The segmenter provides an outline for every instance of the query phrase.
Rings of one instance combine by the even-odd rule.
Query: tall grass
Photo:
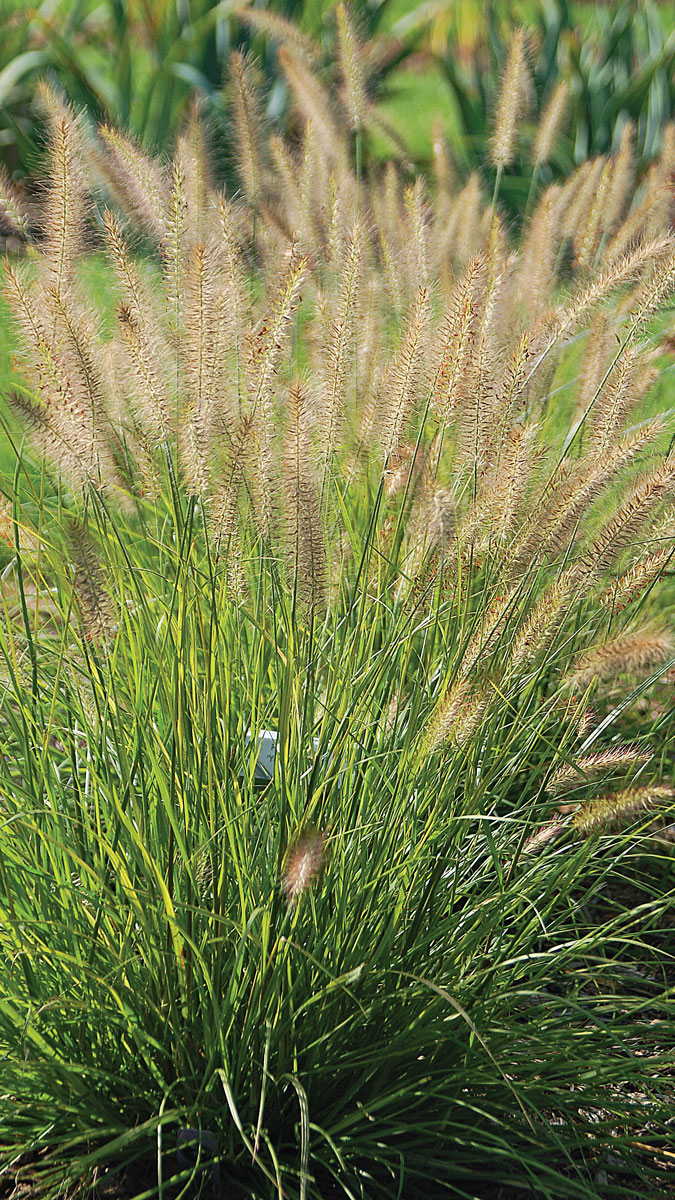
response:
[[[2,516],[12,555],[3,577],[0,805],[0,1170],[45,1196],[88,1185],[107,1166],[125,1165],[138,1195],[187,1195],[218,1160],[224,1193],[261,1197],[483,1196],[491,1185],[552,1197],[659,1195],[672,1164],[672,945],[668,932],[672,709],[641,711],[675,661],[668,596],[658,599],[673,551],[675,465],[666,416],[644,418],[641,402],[667,361],[653,329],[675,286],[669,151],[637,187],[616,158],[590,169],[544,195],[517,245],[475,180],[457,195],[439,165],[436,182],[364,173],[358,150],[358,61],[345,50],[344,118],[296,47],[282,54],[299,113],[294,141],[267,140],[250,62],[235,60],[241,195],[216,194],[196,113],[170,162],[149,159],[117,130],[92,142],[69,111],[52,98],[52,165],[29,264],[7,264],[6,285],[24,355],[10,402],[25,424]],[[77,264],[94,239],[106,248],[118,301],[112,338],[82,288]],[[176,1156],[185,1129],[211,1133],[195,1166]],[[271,779],[255,768],[264,730],[278,735]],[[152,263],[133,254],[134,227],[156,246]]]

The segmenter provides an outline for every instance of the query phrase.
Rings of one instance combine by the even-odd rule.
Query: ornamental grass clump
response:
[[[13,479],[5,480],[0,791],[0,1171],[45,1197],[123,1165],[139,1197],[198,1180],[198,1167],[176,1167],[176,1144],[201,1129],[229,1193],[250,1197],[416,1197],[433,1185],[455,1196],[479,1195],[494,1182],[550,1197],[634,1195],[667,1179],[673,1105],[666,852],[646,826],[672,806],[672,720],[643,718],[633,701],[674,665],[669,580],[675,464],[667,413],[659,417],[660,333],[675,274],[671,200],[649,191],[672,172],[672,137],[653,173],[633,183],[620,152],[598,166],[607,189],[624,188],[609,223],[594,213],[586,166],[536,203],[518,240],[475,178],[462,184],[364,164],[357,142],[367,98],[364,48],[345,9],[338,12],[343,91],[329,96],[308,55],[280,26],[281,60],[297,108],[291,137],[269,136],[253,63],[235,54],[230,89],[240,188],[224,192],[195,109],[170,161],[151,158],[118,129],[90,133],[50,94],[52,166],[41,212],[15,230],[31,239],[27,259],[6,264],[4,277],[17,345],[7,430],[17,456]],[[95,305],[86,278],[91,251],[106,257],[110,303]],[[269,783],[259,785],[255,770],[262,731],[274,731]],[[606,707],[604,687],[626,669],[623,697]],[[507,137],[493,151],[508,171]],[[526,50],[520,34],[510,80]]]

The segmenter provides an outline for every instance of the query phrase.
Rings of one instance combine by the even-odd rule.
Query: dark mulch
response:
[[[152,1190],[156,1185],[156,1161],[149,1159],[134,1163],[131,1167],[106,1169],[76,1188],[63,1193],[60,1200],[131,1200],[140,1193],[147,1192],[153,1194]],[[189,1193],[181,1192],[181,1185],[167,1186],[164,1190],[165,1200],[175,1200],[180,1193],[181,1200],[244,1200],[251,1195],[244,1176],[235,1172],[229,1175],[224,1174],[227,1168],[222,1166],[223,1178],[219,1189],[204,1181],[201,1187],[195,1185]],[[541,1194],[534,1188],[525,1190],[521,1187],[514,1188],[500,1181],[490,1184],[464,1181],[462,1187],[464,1194],[475,1200],[536,1200]],[[17,1173],[0,1177],[0,1200],[35,1200],[39,1194],[36,1177],[31,1178],[33,1164],[24,1161]],[[634,1200],[675,1200],[675,1174],[672,1183],[666,1182],[655,1191],[646,1189],[644,1183],[635,1181]],[[334,1185],[315,1185],[310,1200],[342,1200],[344,1194],[337,1190]],[[402,1200],[440,1200],[450,1194],[446,1190],[436,1193],[430,1180],[422,1194],[405,1194]],[[625,1197],[629,1183],[623,1175],[619,1182],[624,1190],[621,1194]],[[610,1180],[605,1176],[602,1180],[604,1196]]]

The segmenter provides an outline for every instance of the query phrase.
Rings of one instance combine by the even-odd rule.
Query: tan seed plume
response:
[[[622,673],[644,672],[662,665],[675,651],[675,641],[668,630],[644,630],[620,635],[593,647],[578,658],[572,671],[567,677],[567,682],[578,688],[584,688],[595,679],[603,681]]]
[[[528,107],[529,91],[529,69],[527,60],[525,31],[518,28],[513,34],[499,97],[495,119],[495,127],[490,146],[490,155],[493,166],[499,170],[511,164],[515,158],[518,129]]]
[[[327,844],[325,834],[318,830],[308,831],[301,835],[289,852],[283,870],[281,886],[289,907],[295,906],[305,892],[315,884],[325,865]]]

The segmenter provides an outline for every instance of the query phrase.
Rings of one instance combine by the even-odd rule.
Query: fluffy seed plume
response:
[[[4,167],[0,167],[0,225],[4,225],[7,231],[27,240],[30,238],[31,216],[28,204],[19,188],[15,186]]]
[[[361,128],[366,107],[366,94],[364,73],[361,52],[346,3],[338,3],[336,10],[339,64],[344,86],[344,100],[351,130],[357,131]]]
[[[654,270],[638,288],[631,301],[632,312],[631,335],[639,330],[644,328],[654,314],[658,312],[672,296],[675,289],[675,252],[673,240],[670,238],[658,263],[658,269]]]
[[[428,206],[426,198],[423,178],[420,175],[413,186],[406,188],[404,195],[404,204],[409,232],[411,255],[411,278],[421,285],[426,285],[428,280],[428,237],[427,224]]]
[[[47,198],[42,215],[42,225],[44,233],[44,261],[50,286],[60,295],[70,283],[75,262],[82,249],[86,218],[87,187],[82,166],[80,128],[79,122],[71,108],[63,104],[47,85],[40,92],[47,117],[50,141],[49,172]]]
[[[533,146],[532,157],[533,165],[538,166],[550,161],[552,149],[565,117],[569,96],[569,83],[563,79],[557,84],[546,105],[540,117]]]
[[[466,678],[454,682],[436,706],[424,734],[423,741],[423,753],[427,755],[439,751],[448,743],[460,749],[468,742],[479,727],[487,710],[491,696],[491,690],[487,684],[472,684]]]
[[[71,397],[70,407],[60,412],[60,425],[69,442],[77,448],[82,466],[90,480],[99,486],[117,481],[109,443],[109,427],[105,381],[100,354],[101,340],[94,317],[76,302],[75,298],[68,293],[66,298],[54,289],[48,288],[45,296],[53,321],[53,326],[58,346],[58,358],[64,378],[68,380]]]
[[[130,361],[136,385],[136,409],[138,417],[150,436],[165,439],[172,423],[169,408],[166,379],[164,375],[164,344],[154,316],[153,303],[136,264],[131,258],[119,221],[110,211],[105,211],[103,223],[107,247],[125,298],[118,312],[118,320],[123,343]]]
[[[172,192],[167,211],[167,224],[170,233],[171,219],[175,212],[175,199],[173,194],[177,172],[182,176],[180,194],[189,218],[185,232],[195,243],[207,239],[209,217],[213,198],[212,175],[209,151],[200,117],[200,103],[196,99],[191,102],[186,124],[179,138],[172,168]]]
[[[579,577],[574,568],[568,568],[556,581],[549,586],[535,605],[520,631],[514,639],[510,661],[510,670],[516,675],[532,664],[539,654],[550,646],[564,620],[568,609],[579,590]]]
[[[661,466],[638,480],[625,501],[605,525],[585,556],[583,567],[589,576],[597,575],[610,567],[621,550],[628,546],[637,536],[660,502],[672,493],[675,486],[675,460],[668,460]]]
[[[255,422],[254,428],[257,446],[257,462],[259,499],[258,516],[263,536],[269,536],[274,522],[274,494],[275,488],[273,448],[274,438],[273,433],[276,417],[273,405],[274,385],[281,359],[291,333],[293,316],[300,298],[300,290],[307,267],[307,260],[298,253],[293,245],[286,272],[278,287],[269,324],[264,326],[257,337],[256,360],[252,365],[250,416]]]
[[[465,186],[456,198],[454,209],[449,224],[454,236],[451,244],[453,258],[462,266],[468,263],[470,259],[480,253],[485,239],[484,223],[485,219],[485,210],[480,178],[477,172],[472,172]]]
[[[65,441],[58,428],[49,406],[31,400],[18,391],[10,391],[5,397],[10,407],[26,428],[33,446],[40,454],[44,454],[50,465],[76,488],[85,488],[88,480],[81,468],[76,451]]]
[[[673,559],[675,546],[669,546],[641,558],[600,595],[599,602],[603,607],[608,607],[619,611],[635,601],[658,580],[661,574]]]
[[[36,297],[20,273],[7,264],[5,270],[5,293],[23,332],[27,348],[24,369],[34,387],[36,400],[14,391],[8,397],[11,405],[26,424],[37,448],[48,457],[51,464],[78,488],[86,488],[88,484],[98,482],[95,466],[95,418],[91,402],[96,393],[87,389],[93,378],[82,371],[82,356],[72,344],[56,348],[53,343],[60,322],[55,302],[62,304],[55,286],[49,286]],[[87,349],[86,358],[93,375],[96,368]],[[50,330],[45,326],[51,315]]]
[[[325,865],[327,844],[325,834],[318,830],[304,832],[289,851],[282,873],[281,887],[289,907],[295,906],[304,892],[315,884]]]
[[[162,255],[164,274],[167,286],[167,305],[174,327],[174,336],[178,335],[180,320],[183,265],[183,250],[187,232],[188,204],[186,194],[185,172],[180,160],[175,160],[172,166],[172,182],[167,211],[167,236],[162,246]]]
[[[617,330],[607,311],[600,310],[594,317],[590,325],[580,370],[578,391],[580,415],[584,412],[593,399],[599,395],[613,369],[613,360],[617,354]]]
[[[230,68],[232,83],[232,98],[236,139],[238,148],[238,161],[241,178],[245,193],[255,208],[261,197],[264,175],[263,142],[261,131],[261,107],[256,69],[251,59],[237,50],[230,56]]]
[[[619,221],[623,218],[626,208],[630,201],[634,181],[635,169],[633,142],[635,134],[635,128],[632,122],[628,121],[623,129],[619,148],[613,163],[612,179],[607,199],[607,209],[604,219],[605,229],[613,231]]]
[[[328,343],[325,349],[323,372],[324,382],[321,410],[323,456],[327,462],[342,439],[346,399],[346,382],[348,369],[353,355],[364,249],[364,229],[358,221],[348,242],[334,317],[330,325]]]
[[[82,628],[86,641],[102,649],[106,648],[113,636],[116,628],[112,604],[107,593],[103,569],[98,555],[86,525],[81,522],[72,522],[68,531],[68,539],[73,568],[73,586]]]
[[[564,832],[564,826],[561,822],[560,816],[556,816],[541,826],[530,835],[528,837],[523,845],[523,853],[530,855],[538,853],[541,849],[557,838],[560,834]]]
[[[490,158],[495,169],[500,170],[512,163],[515,157],[518,127],[526,111],[529,93],[529,73],[525,42],[525,33],[523,29],[516,29],[512,38],[496,111],[495,127],[490,146]]]
[[[673,789],[667,786],[648,786],[622,790],[582,804],[574,814],[571,820],[571,826],[580,836],[588,836],[616,831],[629,824],[639,816],[652,813],[655,808],[668,805],[674,794]]]
[[[673,239],[668,235],[639,245],[600,270],[590,283],[573,298],[567,307],[560,310],[556,337],[560,338],[574,330],[589,314],[613,292],[638,278],[646,266],[660,264],[664,259],[672,257]],[[651,305],[660,303],[655,294],[663,288],[663,283],[656,283],[642,300],[641,310],[644,315]],[[670,279],[665,285],[670,287]]]
[[[323,152],[330,161],[344,165],[346,157],[344,143],[333,115],[333,106],[329,97],[317,77],[302,61],[300,56],[287,45],[279,50],[279,62],[286,77],[295,102],[304,120],[313,124],[316,130]]]
[[[573,243],[576,268],[582,273],[588,273],[595,264],[605,224],[613,173],[613,163],[611,159],[603,160],[603,169],[576,228]]]
[[[562,188],[554,185],[545,191],[531,218],[521,253],[521,266],[518,276],[518,290],[526,304],[531,317],[536,319],[544,315],[549,306],[552,289],[555,282],[558,251],[561,239],[560,216],[563,200]]]
[[[248,310],[247,283],[240,247],[236,234],[235,212],[224,195],[218,199],[217,213],[222,235],[223,262],[222,267],[222,287],[230,315],[236,364],[237,385],[240,369],[240,362],[244,333],[244,325]]]
[[[465,678],[472,673],[479,663],[483,663],[488,655],[494,648],[496,643],[506,627],[507,617],[514,598],[512,591],[494,598],[482,614],[482,618],[472,634],[464,651],[459,670],[460,677]]]
[[[498,542],[505,542],[511,536],[524,502],[524,498],[531,472],[536,459],[535,447],[539,431],[538,425],[525,423],[512,428],[504,435],[494,472],[488,477],[481,495],[482,509]]]
[[[652,757],[652,752],[648,750],[644,751],[632,746],[618,746],[582,757],[557,769],[550,778],[547,789],[552,793],[557,794],[585,784],[598,775],[603,774],[613,774],[630,768],[645,765]]]
[[[127,211],[131,211],[141,225],[161,245],[168,236],[169,188],[164,168],[156,159],[147,154],[127,135],[109,126],[103,126],[100,131],[105,147],[105,152],[99,156],[100,163],[104,165],[106,179],[115,195],[120,199]]]
[[[658,376],[658,369],[649,365],[649,359],[641,346],[634,344],[628,346],[617,358],[593,406],[590,422],[590,442],[593,453],[600,455],[606,453],[612,439],[630,412],[646,394]]]
[[[486,260],[481,256],[473,259],[469,264],[463,277],[455,288],[441,330],[437,369],[433,387],[432,405],[442,425],[448,423],[460,407],[465,396],[467,375],[469,375],[471,359],[478,332],[486,283]]]
[[[386,465],[392,451],[402,443],[408,418],[417,398],[423,375],[423,361],[426,345],[429,311],[429,295],[427,289],[420,288],[410,313],[401,343],[393,360],[383,397],[381,423],[381,441]]]
[[[245,482],[247,463],[251,448],[251,418],[243,418],[232,436],[225,453],[225,463],[218,486],[211,499],[209,507],[209,525],[217,552],[231,540],[236,538],[238,534],[240,514],[240,493]]]
[[[672,636],[668,630],[644,630],[621,635],[591,648],[578,658],[573,670],[567,677],[567,682],[578,688],[584,688],[595,679],[605,680],[621,673],[641,673],[662,664],[673,655],[675,644]]]
[[[315,65],[321,57],[320,50],[310,38],[303,34],[295,22],[286,19],[277,13],[270,10],[245,5],[237,9],[237,18],[252,29],[283,45],[289,45],[304,56],[310,64]]]
[[[218,360],[219,314],[217,303],[217,282],[213,248],[200,242],[191,250],[186,267],[185,290],[185,331],[180,343],[183,383],[187,407],[183,424],[183,450],[186,482],[192,494],[207,497],[210,491],[210,461],[212,457]]]
[[[284,470],[287,516],[287,537],[289,561],[294,584],[293,593],[311,613],[323,608],[326,591],[326,553],[321,518],[319,491],[312,447],[308,399],[305,389],[297,382],[290,388],[289,403],[289,426]]]
[[[542,501],[539,511],[534,516],[530,533],[523,546],[514,547],[514,552],[518,550],[517,562],[521,568],[525,566],[527,555],[536,553],[552,557],[568,548],[580,521],[596,499],[645,446],[654,440],[662,428],[660,421],[650,422],[634,433],[623,438],[602,456],[590,456],[576,468],[565,464],[554,481],[547,499]]]

